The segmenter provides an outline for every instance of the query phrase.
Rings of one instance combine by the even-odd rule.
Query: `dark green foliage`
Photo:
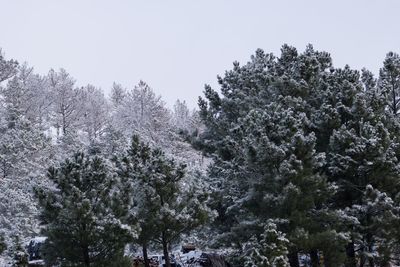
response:
[[[131,233],[128,227],[123,224],[121,220],[127,215],[126,198],[123,191],[118,190],[117,183],[117,177],[113,176],[106,161],[96,156],[90,158],[80,153],[76,153],[72,158],[68,159],[57,167],[51,167],[48,172],[48,178],[53,182],[55,187],[46,189],[42,188],[37,191],[41,212],[40,216],[44,226],[43,234],[48,237],[45,243],[46,263],[51,264],[60,261],[63,266],[113,266],[116,260],[122,257],[125,244],[131,240]]]
[[[393,115],[398,115],[400,108],[400,58],[398,54],[391,52],[389,52],[386,57],[383,63],[383,67],[380,71],[379,83],[379,87],[386,99],[389,112]]]
[[[268,222],[264,228],[263,232],[258,238],[254,236],[251,238],[245,247],[245,266],[252,267],[256,266],[269,267],[289,267],[289,262],[287,257],[288,251],[287,247],[289,242],[282,233],[277,230],[277,226],[272,222]]]
[[[226,72],[224,77],[218,77],[221,95],[209,86],[205,87],[204,96],[199,100],[200,114],[207,130],[199,136],[203,145],[196,145],[215,158],[209,172],[214,190],[212,206],[219,214],[214,226],[220,234],[218,241],[234,247],[240,252],[242,243],[254,235],[261,235],[263,227],[269,219],[274,219],[289,241],[289,259],[295,259],[298,252],[318,257],[322,252],[327,266],[337,266],[344,262],[346,253],[349,262],[364,254],[363,243],[370,234],[375,235],[381,244],[389,241],[375,231],[366,233],[357,228],[363,217],[349,212],[355,205],[363,205],[365,190],[369,185],[393,198],[399,190],[400,177],[399,123],[391,114],[397,114],[400,62],[398,55],[389,52],[377,82],[367,69],[361,73],[346,66],[342,69],[334,69],[329,53],[316,51],[309,45],[303,53],[298,53],[295,48],[283,45],[279,59],[258,49],[249,63],[242,66],[235,62],[232,70]]]
[[[138,136],[134,135],[132,138],[131,145],[119,165],[119,174],[127,187],[132,188],[132,202],[134,202],[136,207],[136,214],[139,222],[140,230],[138,237],[136,241],[145,251],[149,245],[155,241],[163,246],[164,256],[168,255],[170,246],[173,242],[178,241],[181,235],[189,232],[202,224],[208,219],[210,210],[205,206],[207,196],[192,186],[185,170],[186,166],[182,164],[178,164],[172,159],[168,157],[159,149],[152,148],[140,141]]]

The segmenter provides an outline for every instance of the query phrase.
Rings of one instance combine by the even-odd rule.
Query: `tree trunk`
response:
[[[331,257],[327,254],[326,255],[324,251],[322,255],[323,255],[323,257],[322,266],[327,267],[334,267],[331,262],[332,262],[332,261]]]
[[[83,248],[83,254],[84,264],[86,267],[90,267],[90,263],[89,250],[87,246]]]
[[[367,233],[366,237],[368,246],[368,252],[372,254],[375,252],[374,249],[374,244],[373,239],[374,241],[373,234],[371,233]],[[369,267],[373,267],[375,266],[374,262],[374,258],[372,257],[368,257]],[[369,220],[369,217],[368,218]]]
[[[366,261],[364,256],[361,256],[360,258],[359,267],[364,267],[364,265]]]
[[[162,240],[163,252],[165,260],[165,267],[171,267],[170,259],[168,249],[168,244],[166,240],[165,232],[162,232]]]
[[[150,267],[150,263],[148,258],[147,245],[145,242],[143,245],[143,255],[144,263],[145,267]]]
[[[371,257],[368,259],[369,263],[369,267],[374,267],[375,266],[374,261],[375,260]]]
[[[311,262],[312,267],[319,267],[320,265],[319,257],[318,252],[317,250],[311,250],[309,254],[310,254]]]
[[[364,267],[364,266],[366,262],[365,251],[366,253],[366,247],[363,245],[361,245],[359,249],[360,253],[359,258],[359,267]]]
[[[297,251],[292,251],[294,252],[290,252],[288,256],[289,262],[291,267],[300,267],[298,258],[298,254]]]
[[[63,104],[61,108],[62,120],[62,130],[64,137],[66,133],[66,116],[64,106]]]
[[[356,260],[355,255],[354,242],[350,242],[346,247],[346,254],[347,258],[346,262],[345,267],[356,267]]]

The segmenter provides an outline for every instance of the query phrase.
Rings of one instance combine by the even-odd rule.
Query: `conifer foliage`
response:
[[[152,242],[161,245],[166,262],[166,266],[171,266],[169,255],[171,246],[174,242],[179,241],[181,235],[189,232],[199,226],[205,223],[210,215],[210,210],[206,205],[207,195],[201,190],[191,184],[186,172],[184,164],[178,164],[172,159],[166,156],[164,152],[157,148],[152,148],[146,144],[140,141],[139,136],[135,135],[132,138],[131,145],[126,154],[119,164],[119,174],[128,187],[133,189],[131,193],[132,203],[136,203],[135,208],[139,223],[140,229],[139,235],[137,241],[143,248],[143,253],[146,264],[148,266],[147,252],[147,248]]]
[[[123,257],[124,246],[136,235],[127,225],[121,221],[126,211],[123,192],[119,191],[115,185],[117,181],[115,176],[111,173],[106,161],[98,156],[88,157],[81,153],[77,153],[72,158],[65,161],[58,167],[51,167],[48,172],[48,177],[54,184],[54,188],[40,188],[37,192],[41,209],[40,218],[45,225],[44,233],[48,238],[46,242],[46,255],[48,264],[59,262],[68,266],[75,264],[86,266],[118,266],[119,259]]]
[[[312,266],[318,266],[323,258],[325,266],[356,266],[357,262],[369,262],[369,266],[387,263],[394,250],[383,227],[394,220],[395,214],[392,199],[397,195],[400,177],[398,127],[399,123],[397,119],[399,78],[398,55],[389,52],[377,81],[370,72],[365,70],[361,73],[346,66],[342,69],[333,68],[329,53],[316,51],[310,44],[302,54],[293,47],[283,45],[280,57],[257,50],[251,61],[241,67],[236,61],[232,70],[226,72],[224,77],[218,77],[221,95],[209,86],[205,88],[204,97],[199,100],[200,114],[207,128],[201,137],[205,151],[215,158],[208,174],[215,183],[213,205],[220,213],[214,224],[219,231],[219,240],[243,254],[241,244],[255,236],[258,243],[270,220],[275,220],[278,229],[289,241],[287,245],[290,266],[299,266],[299,255],[308,255]],[[374,224],[374,220],[379,220],[381,228]],[[375,200],[367,200],[375,195]]]
[[[109,97],[93,85],[77,86],[74,78],[64,69],[50,71],[44,75],[36,74],[33,68],[5,58],[0,50],[0,241],[1,263],[16,264],[27,260],[23,243],[41,232],[46,236],[46,264],[59,264],[63,266],[125,266],[127,246],[143,250],[145,265],[149,266],[148,251],[155,250],[163,251],[167,267],[171,265],[169,254],[183,238],[195,240],[205,248],[212,248],[228,254],[234,266],[347,266],[386,266],[400,264],[400,85],[400,56],[392,51],[387,54],[377,77],[365,69],[358,71],[347,66],[335,68],[328,53],[315,50],[310,44],[302,53],[288,45],[283,45],[279,57],[258,49],[247,64],[234,63],[233,68],[218,78],[219,91],[207,85],[199,102],[199,110],[190,110],[185,101],[178,100],[171,111],[160,96],[143,80],[130,89],[114,82]]]

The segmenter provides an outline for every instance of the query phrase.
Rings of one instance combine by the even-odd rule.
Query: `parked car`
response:
[[[193,250],[178,256],[181,262],[182,262],[184,266],[193,267],[231,267],[231,266],[225,259],[223,255],[221,255],[214,253],[205,253],[201,251],[199,251]]]
[[[153,255],[149,257],[151,261],[156,262],[158,264],[157,267],[164,267],[166,266],[165,261],[165,259],[164,255]],[[171,255],[170,258],[171,267],[180,267],[182,266],[178,263],[173,255]]]

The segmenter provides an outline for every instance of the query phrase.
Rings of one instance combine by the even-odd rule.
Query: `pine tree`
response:
[[[103,134],[100,138],[100,141],[99,141],[102,147],[101,149],[103,153],[111,158],[115,156],[119,156],[123,154],[125,151],[125,149],[128,144],[128,140],[122,132],[116,129],[115,128],[111,123],[108,123],[105,128]]]
[[[170,113],[161,97],[155,94],[154,90],[149,85],[142,81],[132,89],[128,91],[126,95],[121,93],[123,97],[118,97],[118,104],[113,108],[115,109],[113,117],[114,128],[122,132],[127,136],[129,136],[133,133],[140,135],[142,139],[153,144],[161,147],[165,147],[169,146],[170,120]]]
[[[46,78],[36,74],[34,74],[34,70],[25,63],[18,67],[16,74],[9,82],[7,86],[1,89],[1,93],[4,98],[4,101],[16,107],[18,107],[20,114],[34,124],[38,124],[41,128],[45,126],[46,119],[48,119],[51,103],[49,100],[48,84]]]
[[[112,87],[111,90],[111,94],[110,96],[111,102],[114,108],[116,108],[123,103],[124,99],[125,98],[127,94],[126,89],[121,86],[121,85],[114,82]]]
[[[388,106],[390,113],[396,116],[399,112],[400,106],[400,58],[398,54],[391,52],[389,52],[386,57],[383,63],[383,68],[380,69],[379,78],[379,82],[378,80],[379,87],[382,92],[386,97]]]
[[[222,97],[208,86],[204,89],[206,100],[200,99],[200,114],[207,128],[202,137],[208,151],[214,151],[216,156],[210,174],[220,180],[214,181],[216,187],[214,208],[218,209],[219,217],[216,221],[221,225],[222,237],[229,243],[237,243],[236,247],[253,235],[259,236],[269,219],[280,220],[279,229],[285,233],[289,241],[289,259],[291,266],[299,266],[297,251],[307,251],[318,263],[318,250],[317,241],[331,233],[331,238],[334,233],[328,219],[327,201],[335,193],[322,169],[325,164],[325,151],[322,151],[318,133],[311,130],[315,125],[313,116],[319,114],[315,112],[320,106],[320,92],[315,92],[321,78],[330,73],[326,70],[332,65],[328,53],[314,51],[310,45],[300,56],[295,48],[284,45],[282,49],[281,57],[277,59],[271,54],[266,54],[261,50],[257,50],[251,61],[242,67],[238,63],[234,63],[234,68],[218,80],[221,87]]]
[[[179,130],[180,131],[187,131],[192,128],[191,125],[191,114],[187,106],[185,101],[183,101],[177,100],[174,105],[172,117],[172,122]]]
[[[340,124],[334,128],[330,136],[329,145],[327,149],[327,167],[326,172],[330,180],[338,186],[338,192],[335,196],[333,203],[335,208],[344,209],[350,208],[354,205],[361,205],[364,189],[368,184],[393,196],[398,189],[397,181],[399,178],[397,152],[398,141],[391,120],[392,115],[386,117],[386,102],[382,97],[379,88],[371,88],[371,82],[367,91],[363,91],[363,86],[359,81],[359,73],[346,68],[336,74],[341,86],[333,85],[341,90],[335,94],[334,100],[337,117]],[[362,252],[357,253],[357,248],[365,237],[363,233],[359,232],[354,225],[349,225],[348,228],[351,234],[349,243],[346,250],[348,257],[347,266],[355,266],[357,260],[356,257],[361,257]],[[356,216],[356,220],[362,219]]]
[[[60,69],[59,73],[50,69],[48,76],[50,94],[52,101],[52,122],[57,131],[57,136],[70,134],[76,131],[76,127],[79,125],[83,107],[80,102],[82,91],[75,88],[75,81],[64,69]]]
[[[388,112],[393,101],[387,102],[388,85],[397,84],[389,81],[387,77],[395,77],[396,55],[390,53],[377,83],[370,72],[363,70],[362,74],[346,66],[342,69],[333,69],[329,53],[315,51],[312,46],[308,46],[304,53],[299,54],[295,48],[283,45],[279,59],[258,49],[249,63],[241,67],[238,63],[219,80],[222,96],[206,85],[205,98],[199,100],[200,114],[207,129],[201,136],[203,150],[214,155],[214,162],[209,171],[215,189],[213,206],[219,213],[217,220],[222,238],[229,243],[239,243],[253,235],[260,235],[262,227],[269,218],[284,220],[278,226],[290,242],[288,255],[291,266],[298,266],[296,251],[305,251],[311,256],[313,266],[317,266],[322,251],[326,265],[333,266],[343,263],[344,246],[346,242],[347,266],[353,266],[362,253],[356,251],[365,235],[356,227],[359,218],[355,215],[349,216],[345,210],[362,203],[364,189],[368,184],[392,197],[398,192],[398,124]]]
[[[110,167],[104,159],[96,156],[88,157],[81,153],[76,153],[72,158],[68,159],[57,167],[51,167],[48,171],[48,178],[54,183],[54,187],[37,189],[37,194],[41,210],[41,220],[44,225],[43,234],[48,237],[45,244],[47,264],[53,264],[60,260],[66,264],[78,264],[84,266],[118,266],[118,258],[123,257],[124,246],[135,235],[135,231],[122,222],[127,211],[124,193],[116,186],[117,178],[112,174]]]
[[[53,157],[50,141],[33,122],[27,119],[24,107],[26,103],[24,92],[26,92],[19,74],[10,79],[6,87],[1,90],[1,103],[4,108],[0,114],[0,173],[2,182],[0,184],[0,225],[5,234],[9,249],[14,249],[11,245],[13,235],[23,240],[38,231],[37,210],[37,206],[34,200],[33,188],[46,183],[43,174],[46,165]]]
[[[134,241],[142,247],[144,262],[146,267],[150,265],[147,251],[150,244],[157,234],[155,230],[155,226],[156,216],[155,212],[152,208],[152,204],[147,193],[148,189],[138,182],[147,176],[147,165],[151,155],[150,147],[140,142],[138,136],[134,135],[131,140],[131,145],[125,154],[119,155],[114,157],[114,162],[116,160],[117,172],[121,179],[122,184],[128,189],[131,195],[131,201],[132,205],[129,210],[130,213],[135,215],[138,219],[138,221],[129,222],[139,226],[140,230],[136,240]]]
[[[359,249],[360,266],[365,266],[367,262],[369,267],[377,265],[382,266],[389,266],[392,255],[395,252],[393,244],[397,241],[394,241],[391,229],[392,229],[392,224],[398,219],[397,214],[397,209],[395,202],[386,194],[374,189],[372,185],[367,185],[364,191],[362,201],[359,205],[355,205],[350,209],[346,210],[348,214],[357,218],[358,222],[355,226],[357,229],[357,236],[356,236]]]
[[[131,186],[134,189],[132,195],[133,200],[137,205],[137,215],[139,219],[139,224],[141,229],[137,241],[143,248],[143,253],[146,260],[147,247],[151,241],[156,241],[162,245],[164,256],[166,260],[166,266],[170,266],[170,262],[169,253],[172,242],[177,241],[182,234],[187,233],[204,223],[207,219],[210,211],[205,205],[207,196],[198,191],[195,187],[190,185],[185,174],[185,166],[181,164],[176,164],[174,160],[170,159],[159,149],[152,148],[140,141],[138,136],[134,135],[132,139],[131,145],[120,165],[120,174]]]
[[[264,229],[264,233],[259,236],[260,240],[255,236],[252,237],[249,242],[246,243],[244,248],[246,256],[245,257],[245,267],[289,267],[289,261],[287,257],[288,251],[287,246],[289,245],[289,241],[285,237],[283,233],[277,230],[277,226],[271,221],[266,225]]]
[[[18,65],[18,62],[14,60],[6,60],[4,57],[2,50],[0,48],[0,83],[12,77],[16,74],[16,69]]]
[[[109,110],[108,103],[101,90],[91,85],[87,85],[87,86],[81,89],[81,93],[82,97],[80,100],[83,106],[82,111],[82,127],[88,135],[89,142],[94,142],[98,141],[104,132],[106,126],[109,119]]]

